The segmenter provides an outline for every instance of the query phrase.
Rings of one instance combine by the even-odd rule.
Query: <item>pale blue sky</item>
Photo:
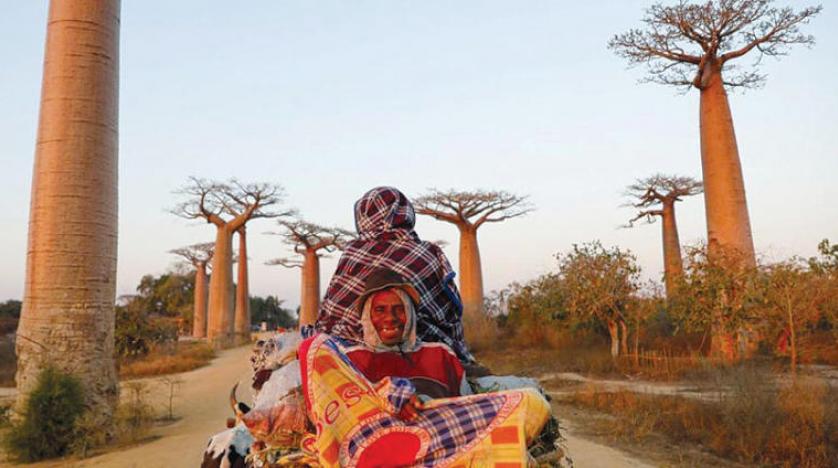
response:
[[[634,251],[649,278],[661,275],[660,225],[615,229],[633,213],[620,206],[622,188],[637,178],[661,171],[700,177],[697,92],[681,96],[674,89],[638,82],[642,70],[631,70],[605,47],[610,36],[636,25],[650,0],[569,2],[563,1],[250,1],[246,2],[127,0],[123,3],[121,57],[119,294],[131,293],[142,273],[162,273],[174,260],[167,249],[214,239],[211,226],[186,222],[166,213],[176,198],[170,193],[191,176],[277,182],[287,187],[288,203],[314,222],[352,227],[352,204],[366,189],[387,183],[415,196],[428,187],[503,189],[529,195],[538,210],[526,217],[482,228],[480,238],[487,291],[532,278],[555,267],[553,254],[593,238]],[[838,124],[838,5],[831,1],[807,29],[819,41],[813,49],[799,48],[779,62],[768,58],[763,68],[770,76],[766,88],[731,96],[757,249],[772,258],[814,254],[817,242],[826,236],[838,242]],[[22,296],[30,186],[46,21],[47,0],[5,0],[0,17],[0,58],[0,183],[5,192],[0,205],[4,217],[0,240],[0,300]],[[253,294],[276,294],[296,306],[299,289],[298,271],[262,266],[265,259],[288,254],[275,238],[260,234],[273,228],[271,221],[257,220],[249,230]],[[703,200],[698,196],[677,206],[682,243],[693,243],[705,237]],[[423,217],[416,228],[424,238],[449,240],[446,250],[456,269],[457,241],[455,228]],[[324,287],[334,268],[334,259],[322,265]]]

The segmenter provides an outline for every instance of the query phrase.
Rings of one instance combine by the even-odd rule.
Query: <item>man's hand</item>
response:
[[[403,406],[401,410],[397,415],[401,420],[410,421],[414,420],[418,416],[418,412],[422,409],[422,404],[417,398],[414,394]]]

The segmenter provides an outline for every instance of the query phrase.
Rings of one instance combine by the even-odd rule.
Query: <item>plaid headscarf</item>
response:
[[[363,339],[360,314],[355,302],[364,291],[366,279],[373,272],[380,269],[389,269],[401,275],[412,284],[419,293],[420,299],[416,309],[418,337],[425,342],[443,342],[453,349],[463,362],[474,361],[463,339],[462,308],[459,293],[453,281],[455,274],[441,249],[433,243],[421,241],[413,229],[416,217],[413,206],[404,194],[392,187],[378,187],[367,192],[354,204],[355,220],[358,238],[346,245],[320,307],[316,328],[322,332],[359,341]]]

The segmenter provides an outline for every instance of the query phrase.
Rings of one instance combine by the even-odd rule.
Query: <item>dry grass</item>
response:
[[[617,364],[611,357],[607,350],[599,347],[586,347],[561,349],[526,347],[515,348],[499,341],[493,348],[480,350],[475,353],[479,361],[490,368],[496,374],[505,374],[526,375],[537,377],[548,372],[575,372],[585,375],[608,376],[620,376]]]
[[[189,371],[207,365],[215,356],[215,351],[205,343],[180,343],[175,346],[167,348],[155,348],[147,355],[142,358],[121,363],[119,373],[121,379],[164,375]]]
[[[718,403],[705,402],[678,397],[644,395],[627,391],[603,392],[590,385],[572,395],[570,403],[604,412],[613,416],[605,425],[612,436],[639,442],[654,433],[661,434],[676,443],[690,442],[700,444],[720,456],[748,464],[813,467],[836,466],[838,462],[838,392],[821,381],[800,383],[779,390],[762,374],[745,370],[735,375],[727,384],[727,391]]]
[[[467,342],[471,351],[474,352],[491,349],[496,346],[501,337],[501,333],[495,320],[485,315],[477,317],[463,316],[463,326]]]

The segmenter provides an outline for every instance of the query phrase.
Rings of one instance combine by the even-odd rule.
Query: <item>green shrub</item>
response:
[[[116,425],[120,442],[125,443],[133,443],[138,441],[145,437],[152,425],[154,418],[154,410],[147,401],[147,397],[149,392],[148,383],[140,381],[132,381],[126,383],[124,386],[125,395],[117,409],[116,416]]]
[[[75,423],[85,410],[82,385],[75,377],[63,373],[49,366],[41,372],[35,387],[26,402],[21,420],[13,425],[4,440],[6,451],[14,458],[23,462],[29,462],[66,455],[73,443],[75,435]]]

